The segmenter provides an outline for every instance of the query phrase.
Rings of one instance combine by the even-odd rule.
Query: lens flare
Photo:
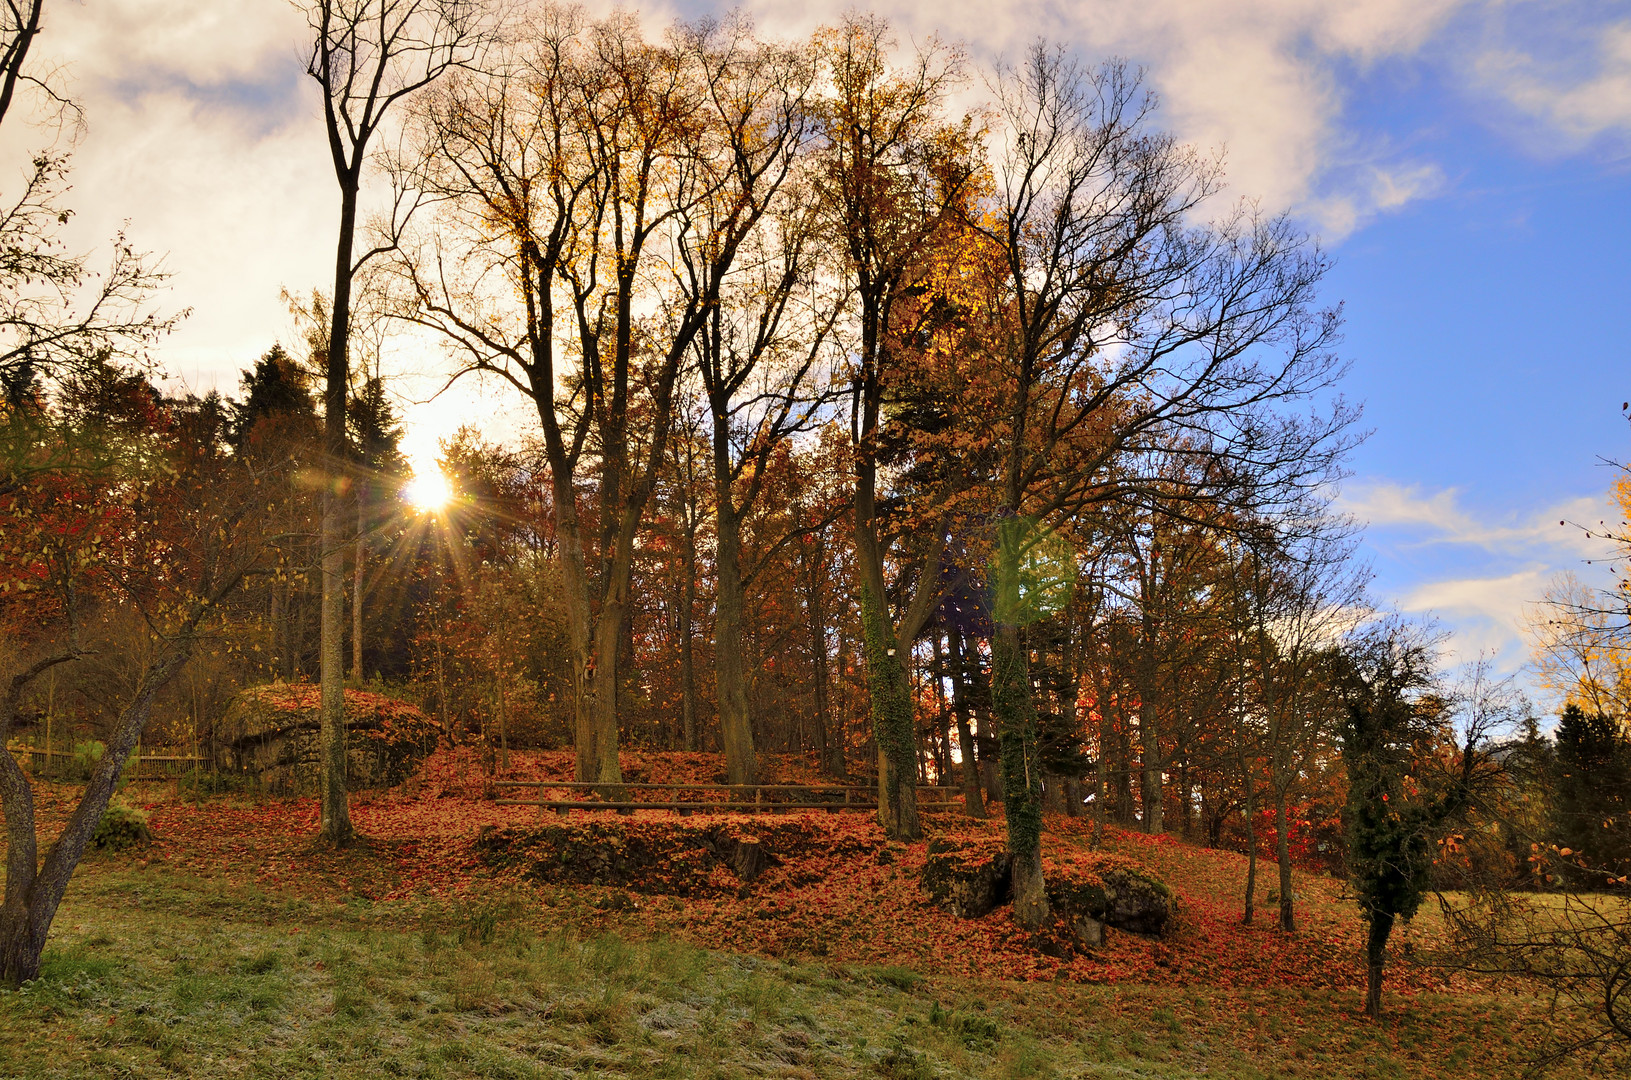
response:
[[[453,491],[446,477],[438,470],[432,469],[411,479],[405,489],[405,494],[409,502],[421,512],[433,513],[443,510],[453,498]]]

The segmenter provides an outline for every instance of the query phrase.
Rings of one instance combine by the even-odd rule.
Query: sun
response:
[[[453,491],[446,477],[440,470],[433,468],[413,477],[405,487],[405,494],[408,500],[414,507],[422,512],[434,513],[443,510],[453,498]]]

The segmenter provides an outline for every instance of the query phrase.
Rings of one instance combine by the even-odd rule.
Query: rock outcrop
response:
[[[1009,897],[1012,861],[1001,838],[989,836],[974,838],[951,836],[930,840],[921,882],[931,898],[961,918],[979,918],[1004,903]]]
[[[1169,929],[1177,911],[1171,890],[1144,868],[1128,859],[1106,854],[1077,854],[1047,861],[1044,872],[1049,902],[1056,915],[1070,925],[1077,939],[1086,945],[1086,939],[1102,935],[1102,929],[1080,924],[1085,920],[1145,935],[1162,935]]]
[[[231,702],[218,729],[220,766],[258,777],[272,791],[303,792],[316,790],[320,781],[319,736],[320,689],[314,684],[271,684],[245,689]],[[439,742],[441,730],[416,707],[372,692],[344,690],[347,752],[347,783],[353,789],[392,787],[413,775]]]
[[[700,822],[695,819],[581,819],[529,828],[485,828],[474,843],[480,860],[493,868],[513,868],[528,879],[551,883],[614,886],[645,894],[684,896],[717,896],[737,892],[756,881],[769,868],[793,863],[816,846],[861,848],[853,836],[833,835],[817,823],[790,817],[749,823],[738,820]],[[792,872],[791,884],[810,883]]]
[[[1129,859],[1107,854],[1073,852],[1046,858],[1044,874],[1049,903],[1061,927],[1078,948],[1097,948],[1102,944],[1106,926],[1147,935],[1163,935],[1170,926],[1177,909],[1171,891],[1148,870]],[[1010,900],[1012,864],[1001,835],[953,835],[938,837],[930,841],[920,883],[931,898],[961,918],[980,918]]]

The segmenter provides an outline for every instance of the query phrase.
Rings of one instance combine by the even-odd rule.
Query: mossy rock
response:
[[[222,767],[258,777],[263,785],[275,791],[314,791],[320,783],[320,689],[314,684],[272,684],[245,689],[230,703],[222,722]],[[414,706],[373,692],[345,689],[347,785],[352,790],[395,786],[413,775],[442,738],[439,727]]]
[[[488,867],[517,869],[525,878],[559,884],[615,886],[646,894],[685,896],[715,896],[728,894],[757,879],[766,869],[781,862],[775,847],[790,848],[788,841],[799,839],[797,831],[729,823],[696,823],[665,820],[643,821],[587,820],[529,828],[485,828],[474,842],[478,856]]]
[[[1132,861],[1118,856],[1099,854],[1073,854],[1045,860],[1044,874],[1049,902],[1055,913],[1068,924],[1074,925],[1085,919],[1143,935],[1162,935],[1171,927],[1176,913],[1176,901],[1170,889],[1145,868]]]
[[[1012,860],[1001,837],[953,837],[936,837],[929,842],[921,883],[932,899],[962,918],[980,918],[1007,900],[1011,885]]]

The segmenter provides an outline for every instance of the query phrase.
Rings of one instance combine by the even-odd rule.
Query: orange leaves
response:
[[[327,902],[362,894],[378,901],[485,896],[517,888],[587,932],[612,929],[632,935],[671,935],[708,947],[765,955],[823,958],[831,962],[908,966],[919,971],[971,977],[1230,987],[1358,987],[1362,982],[1362,929],[1334,879],[1298,872],[1301,928],[1296,934],[1239,925],[1244,858],[1233,853],[1196,848],[1175,838],[1107,829],[1095,851],[1089,822],[1050,816],[1043,837],[1046,873],[1085,882],[1114,867],[1146,868],[1174,891],[1180,920],[1164,940],[1113,931],[1099,951],[1060,958],[1041,954],[1004,906],[978,919],[958,919],[929,901],[919,881],[928,845],[888,843],[870,813],[731,815],[685,818],[658,811],[626,817],[580,813],[561,819],[479,798],[484,780],[475,751],[444,748],[429,760],[414,784],[353,800],[352,819],[371,843],[355,853],[313,853],[318,806],[310,799],[192,804],[163,802],[147,807],[162,857],[173,868]],[[551,836],[624,867],[615,873],[551,874],[542,885],[521,861],[484,866],[476,840],[485,827],[515,837]],[[717,755],[624,753],[625,773],[657,782],[709,779],[721,768]],[[700,843],[707,834],[761,844],[774,859],[750,885]],[[999,849],[1005,836],[1000,822],[929,814],[930,836],[953,834],[985,852]],[[571,754],[515,752],[516,774],[544,779],[570,776]],[[1425,969],[1405,965],[1397,976],[1405,991],[1439,985]],[[54,803],[49,785],[42,799],[59,818],[70,806]],[[283,688],[304,700],[307,688]]]

